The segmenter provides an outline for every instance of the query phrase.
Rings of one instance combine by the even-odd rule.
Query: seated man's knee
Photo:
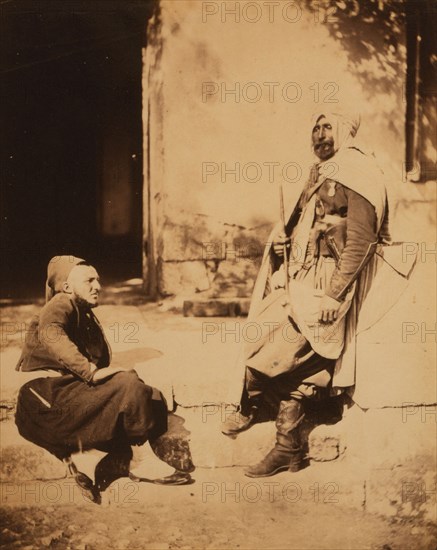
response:
[[[118,383],[129,386],[139,384],[137,383],[141,382],[135,370],[128,370],[130,371],[119,372],[114,375]]]

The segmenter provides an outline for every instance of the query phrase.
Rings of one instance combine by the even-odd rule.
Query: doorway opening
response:
[[[87,1],[71,0],[12,1],[2,5],[2,50],[5,61],[2,71],[3,85],[2,165],[3,169],[1,250],[2,256],[1,298],[29,298],[43,295],[46,265],[53,255],[70,254],[84,258],[98,268],[104,284],[142,276],[143,177],[142,146],[142,49],[146,44],[147,24],[156,6],[156,1],[121,0]]]

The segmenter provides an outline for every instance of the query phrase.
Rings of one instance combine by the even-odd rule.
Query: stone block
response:
[[[275,437],[275,430],[273,424],[269,422],[256,425],[249,430],[240,434],[235,440],[221,434],[221,422],[226,419],[226,415],[231,409],[219,403],[211,403],[202,407],[192,407],[188,408],[178,407],[177,414],[185,419],[185,427],[191,432],[190,439],[190,447],[194,465],[198,467],[214,468],[236,466],[246,466],[261,460],[273,446]]]
[[[342,421],[331,427],[338,431],[339,441],[343,441],[347,448],[345,454],[345,466],[365,481],[365,510],[383,515],[428,522],[436,520],[436,509],[435,492],[436,488],[435,465],[436,447],[435,406],[412,406],[401,408],[372,409],[365,411],[356,405],[346,411]]]
[[[359,334],[357,340],[356,386],[353,397],[354,401],[364,409],[387,407],[402,407],[407,403],[432,404],[437,402],[437,379],[435,367],[435,345],[432,334],[435,329],[435,304],[437,299],[435,286],[431,282],[437,279],[437,265],[432,253],[425,254],[425,247],[429,251],[434,246],[428,242],[421,242],[416,266],[405,289],[393,287],[385,289],[380,286],[382,281],[377,281],[370,291],[368,299],[381,300],[383,295],[393,292],[393,296],[398,295],[400,289],[402,293],[394,305],[381,319]]]
[[[0,472],[2,481],[18,483],[29,480],[41,480],[60,479],[66,477],[66,468],[64,464],[45,450],[29,442],[21,437],[15,424],[11,419],[0,423],[2,447],[1,451]]]
[[[310,459],[320,462],[331,461],[339,458],[345,449],[344,436],[342,439],[341,429],[338,424],[330,425],[323,424],[318,426],[317,426],[310,432],[308,440],[309,452]]]
[[[172,379],[175,403],[185,407],[200,406],[205,403],[214,403],[227,402],[229,392],[235,385],[235,378],[239,383],[241,377],[236,365],[241,339],[241,321],[237,318],[219,319],[210,318],[204,320],[201,327],[195,332],[167,332],[165,336],[172,345],[165,348],[169,361],[173,362]]]
[[[250,299],[197,299],[192,300],[185,300],[183,306],[183,312],[185,317],[234,317],[247,315],[250,305]]]
[[[246,228],[239,225],[226,223],[209,216],[179,211],[174,213],[173,218],[167,218],[163,228],[161,248],[158,252],[164,261],[224,260],[226,257],[251,258],[262,256],[264,249],[264,244],[270,228],[269,224],[254,228]]]
[[[208,290],[211,285],[207,267],[204,261],[200,260],[196,261],[170,262],[164,261],[160,262],[158,278],[159,291],[161,295],[165,296],[189,292],[198,292]]]
[[[199,215],[185,219],[183,213],[179,213],[179,220],[167,220],[163,229],[162,246],[159,252],[159,271],[158,276],[160,293],[165,296],[183,293],[211,291],[211,297],[226,296],[250,296],[264,250],[264,241],[268,232],[266,227],[249,229],[240,226],[223,223],[208,217]]]
[[[224,224],[207,216],[190,214],[181,212],[175,212],[175,216],[171,219],[167,218],[163,227],[162,240],[162,248],[158,252],[164,261],[171,261],[173,262],[224,259],[226,248],[223,246],[225,234],[225,229]]]
[[[254,283],[259,270],[260,258],[251,259],[245,258],[230,259],[220,262],[213,280],[210,293],[211,297],[250,297],[253,290]]]
[[[435,406],[419,406],[414,404],[406,407],[363,410],[355,405],[346,411],[341,424],[347,447],[347,454],[358,459],[364,459],[369,467],[377,468],[383,462],[394,465],[401,464],[418,456],[436,455],[437,449],[435,415]]]
[[[215,299],[208,300],[202,299],[204,300],[185,300],[183,306],[183,313],[185,317],[224,317],[229,316],[230,308],[230,304],[222,300],[213,300]]]
[[[225,258],[229,260],[237,260],[248,259],[258,263],[263,256],[267,237],[268,234],[260,228],[248,230],[239,226],[227,226],[227,229],[225,237]]]
[[[276,431],[274,422],[264,422],[255,425],[248,430],[239,434],[235,439],[221,434],[221,425],[234,409],[231,405],[211,402],[198,407],[178,407],[177,415],[185,419],[185,426],[190,432],[190,445],[194,464],[199,467],[218,467],[245,466],[258,462],[271,450],[275,443]],[[309,441],[309,457],[318,462],[334,460],[340,456],[341,445],[335,427],[322,425],[320,430]]]

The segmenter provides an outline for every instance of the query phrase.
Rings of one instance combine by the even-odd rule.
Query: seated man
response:
[[[311,128],[312,145],[316,160],[302,194],[288,217],[271,234],[253,293],[249,321],[261,328],[267,328],[261,338],[245,344],[242,365],[245,370],[239,413],[230,416],[222,429],[224,434],[232,437],[266,417],[266,408],[276,416],[277,438],[276,444],[263,461],[245,470],[248,477],[271,476],[283,470],[297,471],[305,464],[299,429],[305,415],[304,401],[315,397],[321,388],[331,385],[331,377],[347,363],[340,364],[344,348],[350,343],[361,304],[375,274],[374,256],[378,245],[389,243],[387,197],[380,171],[373,156],[366,153],[355,139],[360,119],[338,113],[321,113],[314,115]],[[349,352],[348,359],[355,355]]]
[[[58,256],[49,261],[45,305],[38,316],[33,319],[26,337],[24,348],[16,368],[21,371],[52,371],[52,376],[38,378],[23,385],[19,392],[16,415],[16,423],[22,436],[45,449],[67,464],[75,479],[91,500],[98,502],[101,496],[93,481],[97,464],[106,453],[128,448],[131,457],[130,446],[139,446],[149,441],[151,445],[167,430],[167,407],[161,392],[143,383],[134,370],[128,371],[111,366],[111,351],[101,326],[92,309],[97,306],[100,289],[99,277],[95,269],[79,258],[71,256]],[[190,476],[160,462],[166,475],[153,481],[163,484],[182,484],[190,481]],[[159,461],[149,449],[149,459],[139,465],[145,468],[146,475],[133,471],[132,479],[151,479],[152,461]]]

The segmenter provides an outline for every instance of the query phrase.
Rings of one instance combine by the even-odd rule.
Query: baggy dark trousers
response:
[[[167,431],[167,406],[164,398],[159,391],[145,384],[133,370],[119,373],[93,387],[71,374],[55,377],[38,378],[23,385],[19,392],[15,419],[19,432],[24,438],[45,449],[61,460],[67,457],[72,453],[93,448],[109,452],[128,445],[143,444],[148,440],[152,441]]]
[[[326,370],[332,374],[335,366],[335,360],[327,359],[313,352],[308,359],[293,371],[284,373],[272,378],[258,371],[246,367],[245,382],[245,392],[241,404],[242,406],[241,411],[243,415],[249,415],[251,406],[256,401],[261,408],[259,415],[259,420],[272,420],[276,419],[281,401],[287,401],[291,399],[290,393],[295,391],[306,378],[323,370]]]

